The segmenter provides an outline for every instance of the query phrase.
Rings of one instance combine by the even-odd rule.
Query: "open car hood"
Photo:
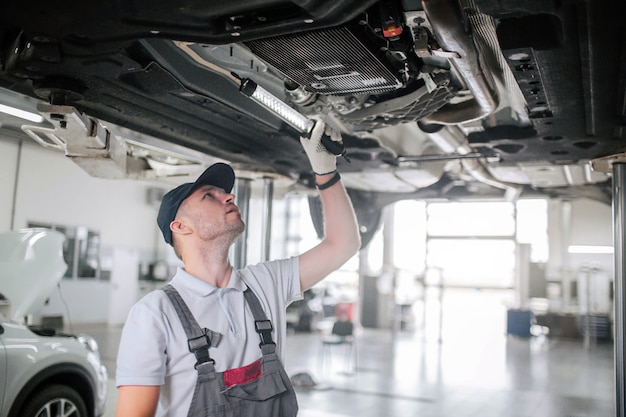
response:
[[[24,229],[0,234],[0,292],[8,304],[11,319],[18,322],[22,322],[25,316],[35,313],[44,306],[46,300],[50,295],[55,286],[60,282],[67,268],[62,252],[65,237],[61,232],[45,229]]]
[[[535,195],[563,198],[588,198],[611,202],[611,162],[626,150],[626,70],[624,40],[625,3],[621,1],[538,0],[310,1],[227,1],[217,6],[212,2],[148,2],[144,0],[96,2],[26,0],[0,4],[0,101],[44,117],[38,124],[7,116],[2,121],[5,136],[34,139],[45,146],[61,150],[93,175],[113,177],[164,178],[194,175],[214,160],[228,160],[241,175],[271,176],[302,187],[312,187],[313,175],[298,140],[300,132],[240,92],[241,80],[250,80],[305,117],[320,116],[343,133],[347,159],[339,158],[339,169],[352,196],[374,210],[399,199],[522,198]]]

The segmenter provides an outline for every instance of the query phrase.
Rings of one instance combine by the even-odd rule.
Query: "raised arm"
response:
[[[316,183],[319,189],[323,214],[324,236],[319,244],[301,255],[299,260],[302,291],[308,289],[331,273],[336,270],[354,255],[360,249],[360,237],[355,214],[351,202],[336,170],[336,156],[328,152],[321,143],[322,134],[327,134],[335,141],[341,140],[339,134],[326,128],[322,121],[317,121],[310,138],[302,138],[301,142],[308,156],[316,176]]]

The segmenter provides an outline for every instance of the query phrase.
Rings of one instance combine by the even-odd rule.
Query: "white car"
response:
[[[62,254],[63,235],[58,232],[44,229],[27,229],[0,234],[0,286],[2,314],[0,314],[0,416],[39,417],[59,416],[72,417],[98,417],[103,414],[107,392],[107,371],[100,359],[98,345],[92,337],[82,334],[78,336],[60,333],[54,330],[24,324],[22,318],[40,308],[52,289],[62,277],[66,267]]]

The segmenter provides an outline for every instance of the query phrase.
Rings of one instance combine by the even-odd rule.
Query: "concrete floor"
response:
[[[358,329],[356,341],[356,367],[351,367],[349,352],[345,346],[334,346],[323,355],[320,333],[292,333],[288,334],[286,367],[289,375],[306,374],[313,378],[316,385],[297,389],[301,417],[389,417],[493,417],[607,417],[615,415],[613,343],[594,341],[587,346],[579,339],[567,340],[542,335],[529,338],[519,338],[506,334],[504,315],[506,310],[501,303],[490,303],[464,297],[453,302],[460,308],[444,310],[442,325],[431,325],[440,317],[431,315],[409,331]],[[114,416],[116,392],[113,380],[115,372],[115,357],[121,329],[104,326],[75,326],[74,331],[84,331],[94,336],[98,342],[111,378],[106,417]],[[461,300],[466,300],[470,305],[463,305]]]

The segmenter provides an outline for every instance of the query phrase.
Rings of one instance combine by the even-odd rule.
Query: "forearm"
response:
[[[358,229],[358,225],[354,210],[350,199],[342,182],[339,181],[328,188],[319,191],[322,204],[324,231],[324,241],[336,248],[339,252],[338,257],[346,259],[335,267],[340,266],[360,248],[360,235]],[[335,174],[328,174],[326,175],[316,175],[316,182],[319,186],[325,184],[333,178]]]
[[[340,181],[327,188],[319,191],[323,214],[324,236],[321,242],[316,246],[300,256],[300,264],[301,286],[303,291],[311,287],[337,269],[353,256],[360,249],[360,236],[357,222],[351,202],[343,185]],[[332,178],[334,174],[316,176],[317,184],[323,184]]]

